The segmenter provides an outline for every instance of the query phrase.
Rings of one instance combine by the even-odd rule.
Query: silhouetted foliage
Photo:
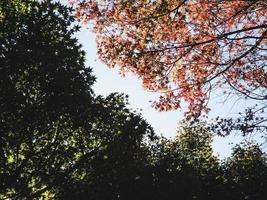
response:
[[[95,78],[90,74],[91,69],[84,67],[84,52],[73,35],[79,28],[72,25],[74,20],[70,13],[70,9],[58,3],[51,3],[47,0],[40,3],[33,1],[5,0],[0,2],[0,44],[0,111],[1,115],[0,126],[0,177],[1,194],[14,199],[31,199],[42,194],[49,189],[53,189],[54,182],[61,179],[62,170],[69,167],[76,159],[77,154],[85,145],[79,142],[87,134],[85,117],[90,110],[93,94],[90,88]],[[84,132],[83,136],[79,135],[81,125],[83,125]]]
[[[82,180],[76,179],[76,182],[72,182],[67,188],[63,187],[58,199],[116,199],[139,200],[151,199],[160,200],[162,199],[167,200],[177,199],[219,200],[230,199],[234,200],[255,199],[265,199],[267,186],[266,181],[267,157],[256,144],[237,145],[233,150],[232,156],[220,162],[218,157],[213,155],[211,143],[212,141],[212,135],[204,128],[201,125],[197,127],[190,127],[186,126],[180,129],[175,139],[156,138],[148,143],[142,143],[138,148],[133,149],[124,143],[127,141],[117,143],[118,138],[114,134],[112,140],[106,143],[105,148],[98,149],[88,158],[83,170],[86,178]],[[116,149],[120,149],[119,153]]]
[[[210,123],[209,128],[215,133],[220,136],[226,136],[234,132],[237,133],[241,133],[242,136],[248,136],[248,135],[252,136],[256,134],[256,132],[259,137],[265,138],[265,143],[267,140],[267,128],[266,121],[267,123],[265,108],[266,110],[266,106],[262,106],[254,105],[256,106],[246,108],[244,113],[240,112],[238,117],[234,118],[228,117],[229,118],[224,118],[218,117]]]
[[[112,188],[104,176],[105,170],[109,170],[113,164],[123,168],[127,165],[134,170],[140,165],[133,156],[144,157],[140,146],[145,135],[153,135],[153,131],[138,114],[130,112],[125,106],[125,99],[122,95],[113,94],[105,98],[96,96],[92,93],[91,86],[94,81],[94,77],[90,73],[92,69],[84,67],[85,53],[72,35],[79,29],[73,23],[74,19],[70,14],[71,9],[58,3],[30,1],[1,1],[1,32],[0,36],[1,44],[0,86],[1,95],[0,99],[1,123],[0,129],[1,133],[0,188],[0,198],[23,199],[55,198],[55,194],[61,194],[61,190],[70,191],[74,198],[76,193],[82,194],[82,190],[67,190],[68,186],[73,187],[75,181],[82,185],[82,180],[95,181],[96,191],[102,187],[106,191]],[[100,178],[92,179],[89,172],[90,170]],[[110,164],[100,165],[107,160]],[[65,198],[72,199],[72,195]],[[115,172],[113,178],[119,173]]]
[[[226,160],[222,165],[223,169],[223,178],[225,186],[225,199],[247,199],[251,200],[258,199],[264,199],[267,194],[267,158],[258,145],[254,144],[246,144],[242,145],[237,145],[233,150],[231,157]]]

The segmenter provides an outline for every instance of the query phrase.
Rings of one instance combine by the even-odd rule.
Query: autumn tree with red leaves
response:
[[[182,102],[188,103],[188,114],[198,115],[209,110],[207,103],[211,93],[220,88],[227,94],[235,93],[244,97],[264,102],[267,107],[267,69],[266,65],[267,55],[267,1],[262,0],[145,0],[69,0],[75,5],[77,18],[86,23],[92,23],[97,37],[98,58],[110,67],[118,67],[122,74],[130,72],[142,79],[144,88],[150,91],[154,91],[163,93],[158,102],[154,102],[154,107],[160,111],[180,108]]]

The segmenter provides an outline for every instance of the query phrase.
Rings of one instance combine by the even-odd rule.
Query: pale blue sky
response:
[[[141,109],[142,116],[153,126],[157,134],[161,134],[167,137],[171,137],[175,136],[178,124],[184,114],[180,111],[164,112],[158,112],[151,107],[150,100],[156,100],[159,94],[149,92],[143,89],[141,82],[134,76],[130,74],[124,78],[120,76],[117,69],[110,69],[97,59],[96,48],[95,35],[83,27],[77,35],[78,38],[83,47],[86,52],[86,65],[93,68],[93,72],[97,78],[97,80],[93,88],[96,94],[107,95],[112,92],[117,92],[124,93],[129,95],[130,107],[134,109]],[[213,117],[219,116],[223,117],[232,116],[238,112],[241,108],[246,106],[246,102],[235,101],[234,99],[224,103],[224,99],[220,95],[214,96],[210,99],[210,106],[212,109],[208,116]],[[221,158],[223,158],[229,155],[232,146],[240,141],[240,137],[233,135],[226,138],[215,137],[213,145],[215,154],[220,154]]]

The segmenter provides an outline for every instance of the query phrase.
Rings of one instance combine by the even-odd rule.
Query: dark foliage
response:
[[[84,146],[78,142],[82,137],[78,135],[79,126],[87,127],[83,116],[88,116],[93,98],[93,94],[90,88],[95,78],[90,75],[90,69],[84,67],[84,53],[73,34],[79,28],[72,25],[74,18],[70,15],[70,9],[57,3],[30,1],[5,0],[0,2],[0,44],[0,117],[0,180],[1,194],[12,194],[14,199],[30,199],[41,194],[48,189],[52,188],[55,181],[60,178],[63,166],[69,166],[76,154]],[[72,148],[73,143],[77,145],[76,150]]]

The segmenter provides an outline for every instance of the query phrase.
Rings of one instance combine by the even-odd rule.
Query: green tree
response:
[[[139,114],[133,112],[126,108],[126,101],[122,95],[112,94],[106,98],[100,96],[96,97],[92,91],[91,86],[95,79],[91,74],[91,69],[84,66],[85,54],[74,35],[80,28],[73,23],[74,19],[71,13],[71,9],[59,3],[47,1],[26,1],[13,0],[9,1],[1,1],[0,6],[1,15],[0,32],[1,49],[0,56],[0,94],[0,134],[0,199],[60,199],[105,198],[111,195],[115,198],[119,194],[126,194],[125,184],[131,180],[135,180],[135,175],[144,164],[147,152],[144,141],[154,134],[152,129]]]
[[[249,144],[243,144],[235,146],[235,147],[230,158],[226,159],[222,166],[224,169],[224,176],[223,176],[225,183],[225,194],[228,194],[224,197],[227,199],[240,200],[246,199],[250,200],[259,199],[265,199],[267,192],[267,158],[266,153],[263,152],[258,145],[251,143]]]
[[[172,140],[163,139],[161,142],[161,147],[157,155],[158,159],[157,167],[159,167],[158,172],[158,180],[159,188],[165,188],[158,193],[162,197],[158,199],[173,199],[179,195],[182,199],[213,199],[212,193],[218,183],[216,180],[216,176],[219,172],[219,159],[211,153],[213,153],[211,144],[212,140],[212,134],[200,124],[197,126],[193,127],[189,124],[184,124],[184,127],[180,128],[176,137]]]
[[[57,198],[62,199],[90,199],[94,200],[117,199],[131,199],[136,195],[134,190],[136,183],[145,169],[149,164],[148,156],[150,153],[146,142],[153,140],[155,136],[153,130],[139,114],[130,111],[125,105],[125,100],[122,95],[112,94],[105,98],[101,97],[96,97],[96,110],[97,116],[90,131],[93,133],[91,142],[88,146],[88,155],[82,155],[76,166],[73,168],[72,173],[68,172],[66,180],[69,181],[59,186],[60,190]],[[76,188],[74,191],[72,188]]]
[[[0,4],[1,17],[0,22],[0,118],[0,198],[25,199],[32,199],[52,189],[55,178],[59,179],[63,169],[67,168],[76,160],[77,154],[84,146],[82,142],[87,133],[86,127],[89,126],[84,117],[89,118],[87,113],[91,110],[90,106],[93,99],[93,94],[90,87],[95,79],[89,74],[91,70],[84,66],[85,52],[81,50],[81,46],[73,35],[79,28],[73,25],[74,18],[70,13],[71,9],[60,4],[47,1],[34,1],[2,0]],[[84,134],[80,135],[82,125]]]

